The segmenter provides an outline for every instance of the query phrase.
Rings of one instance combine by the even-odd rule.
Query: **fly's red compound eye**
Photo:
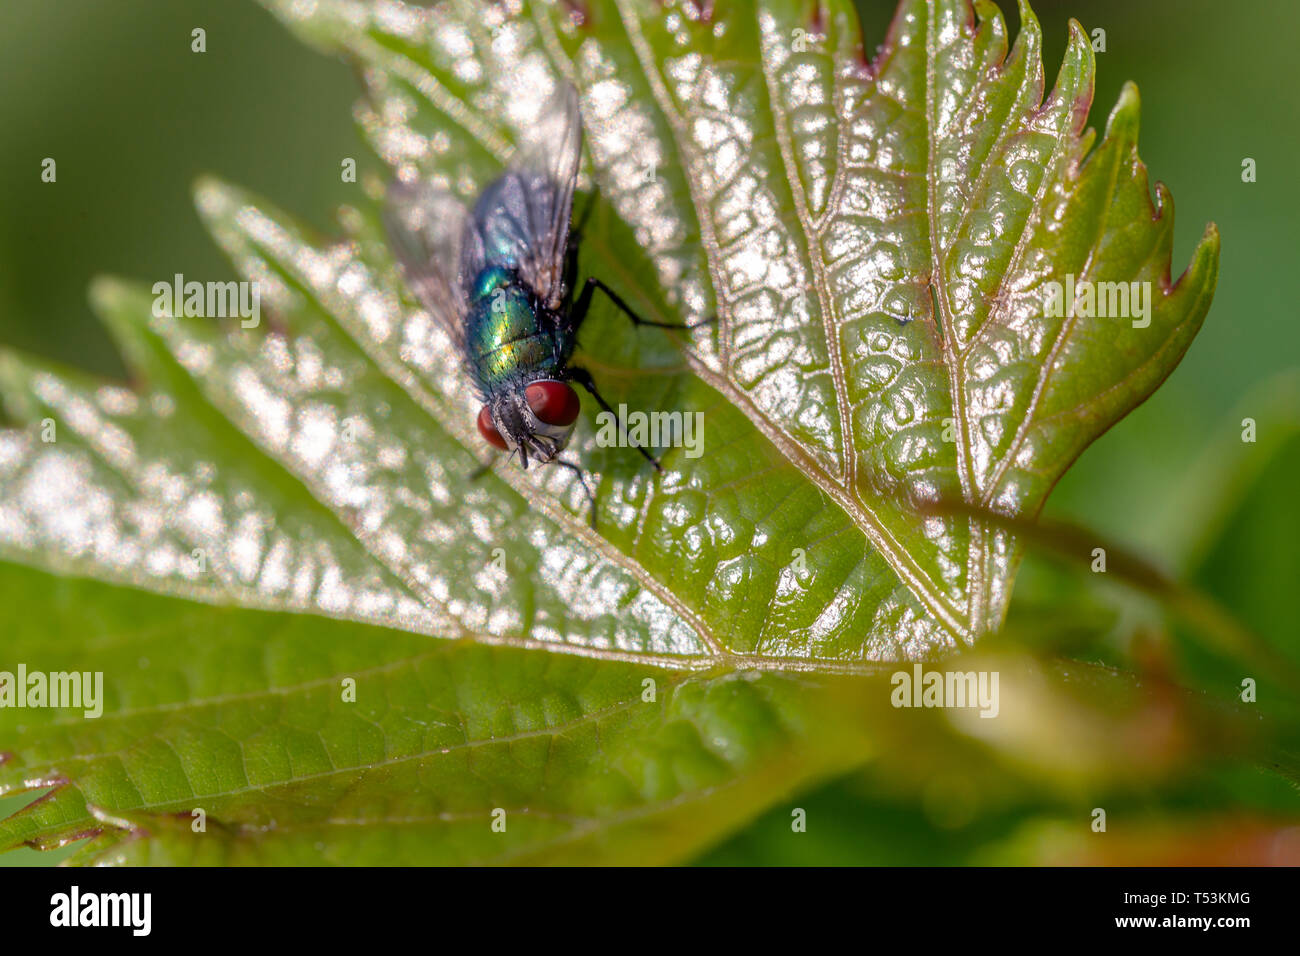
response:
[[[565,382],[546,380],[529,384],[525,390],[525,397],[530,407],[539,420],[548,425],[567,427],[576,420],[580,412],[580,401],[574,389]]]
[[[494,424],[489,406],[484,405],[477,417],[477,428],[484,439],[493,446],[505,451],[509,446]]]

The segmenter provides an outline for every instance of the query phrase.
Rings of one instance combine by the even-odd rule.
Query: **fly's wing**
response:
[[[465,339],[465,300],[455,280],[454,271],[459,260],[466,217],[465,206],[451,194],[425,181],[410,183],[395,181],[389,188],[386,199],[384,218],[392,249],[401,267],[405,282],[412,293],[450,337],[457,348],[463,352]]]
[[[534,180],[537,187],[528,191],[529,213],[537,233],[531,255],[521,263],[521,274],[531,285],[548,309],[559,309],[565,292],[563,283],[574,192],[580,164],[583,132],[577,91],[567,81],[562,83],[530,128],[515,165],[524,176]]]

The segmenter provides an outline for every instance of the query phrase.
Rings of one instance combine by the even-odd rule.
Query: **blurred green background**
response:
[[[1300,5],[1292,0],[1258,0],[1232,5],[1202,0],[1039,0],[1049,85],[1064,49],[1069,17],[1106,32],[1090,123],[1100,129],[1125,80],[1136,81],[1142,97],[1141,154],[1153,177],[1168,184],[1178,205],[1174,274],[1181,272],[1207,221],[1216,221],[1223,237],[1219,288],[1204,328],[1179,369],[1156,395],[1087,451],[1053,494],[1046,514],[1096,528],[1203,587],[1271,642],[1294,654],[1300,645],[1292,600],[1300,573],[1300,513],[1294,477],[1300,465],[1300,328],[1290,287],[1300,219],[1300,184],[1292,172],[1300,141],[1293,44],[1300,29]],[[175,274],[232,276],[192,209],[189,185],[204,170],[251,188],[324,230],[335,206],[355,199],[358,186],[339,182],[340,159],[365,156],[349,112],[359,90],[348,66],[303,48],[252,0],[9,0],[0,6],[0,58],[7,78],[0,91],[0,211],[0,343],[120,378],[123,366],[86,303],[91,276],[107,272],[152,282]],[[790,841],[788,810],[777,811],[714,852],[709,862],[987,862],[987,842],[1022,840],[1038,806],[1021,800],[963,820],[931,808],[952,804],[892,789],[878,773],[836,782],[809,798],[812,840]],[[1294,791],[1278,779],[1245,769],[1195,782],[1184,800],[1190,812],[1227,805],[1295,811]],[[1016,592],[1017,608],[1098,589],[1031,555]],[[1152,611],[1129,596],[1108,591],[1096,598],[1119,610],[1106,639],[1124,644]],[[869,50],[882,39],[893,8],[892,0],[859,0]],[[1181,669],[1214,680],[1215,657],[1190,653],[1179,660]],[[1240,420],[1248,415],[1259,423],[1256,445],[1240,442]],[[206,29],[207,53],[190,52],[191,29]],[[41,162],[57,160],[58,184],[41,183]],[[1242,183],[1242,160],[1256,160],[1258,182]],[[32,862],[26,851],[1,857],[3,863]],[[1011,25],[1018,21],[1014,7],[1001,3]]]

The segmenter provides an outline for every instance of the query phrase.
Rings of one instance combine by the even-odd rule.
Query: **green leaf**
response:
[[[21,711],[20,746],[0,768],[0,790],[54,784],[54,792],[0,824],[0,847],[26,841],[49,846],[100,828],[105,834],[81,850],[87,861],[170,863],[342,862],[379,864],[529,862],[673,861],[694,848],[702,834],[729,829],[799,782],[849,767],[862,746],[822,718],[833,692],[808,678],[730,674],[703,675],[451,641],[300,615],[211,608],[25,569],[8,569],[0,578],[0,597],[10,606],[44,596],[8,637],[6,651],[50,670],[103,671],[108,695],[99,720],[52,709]],[[356,685],[356,703],[344,703],[341,684],[349,677]],[[192,832],[195,808],[207,815],[202,838]],[[505,811],[505,832],[493,831],[493,809]],[[68,638],[51,648],[50,633]]]
[[[135,377],[129,389],[9,355],[0,360],[0,389],[17,426],[0,437],[0,581],[14,596],[54,588],[43,572],[78,576],[14,647],[31,670],[104,670],[110,701],[98,722],[0,711],[0,743],[12,752],[0,788],[66,783],[0,828],[0,844],[47,843],[98,830],[82,859],[421,861],[678,859],[764,809],[779,793],[864,759],[857,721],[827,706],[826,675],[968,647],[1001,624],[1021,547],[1006,528],[914,507],[946,499],[1029,519],[1080,450],[1151,393],[1178,362],[1207,312],[1217,270],[1217,235],[1210,226],[1186,273],[1171,282],[1172,202],[1160,184],[1151,196],[1136,149],[1137,91],[1126,87],[1097,149],[1084,125],[1092,96],[1092,51],[1075,23],[1056,85],[1045,97],[1038,25],[1026,6],[1014,47],[993,4],[903,2],[881,53],[868,64],[850,4],[637,2],[519,3],[516,12],[455,0],[429,8],[324,1],[267,4],[307,40],[357,61],[368,91],[357,117],[379,159],[335,238],[314,236],[272,206],[210,178],[196,188],[199,210],[243,277],[260,284],[263,323],[155,315],[149,289],[104,279],[92,295]],[[704,414],[703,454],[665,448],[659,476],[626,449],[599,447],[590,406],[573,450],[597,487],[598,532],[577,478],[560,468],[522,471],[503,461],[471,481],[485,453],[472,422],[478,409],[446,340],[404,291],[376,221],[376,201],[393,170],[408,167],[470,198],[500,171],[523,127],[560,78],[580,89],[589,154],[582,185],[596,198],[580,264],[654,319],[704,323],[687,337],[631,327],[610,309],[584,324],[581,356],[615,406]],[[1044,314],[1049,281],[1150,282],[1150,322]],[[189,813],[202,806],[222,841],[190,840]],[[510,819],[506,835],[489,830],[496,808]],[[357,703],[340,699],[347,676],[357,679]]]
[[[1034,515],[1060,474],[1087,444],[1151,392],[1176,364],[1207,311],[1217,268],[1217,236],[1211,226],[1179,283],[1168,278],[1173,218],[1169,193],[1157,184],[1155,206],[1136,150],[1137,93],[1127,86],[1096,152],[1083,126],[1091,99],[1093,62],[1089,43],[1076,23],[1055,88],[1045,97],[1037,20],[1022,8],[1023,31],[1008,56],[1005,26],[991,5],[903,3],[879,58],[867,66],[852,9],[842,2],[814,21],[807,3],[712,4],[710,15],[627,2],[587,5],[579,26],[564,5],[531,4],[503,23],[473,4],[442,3],[429,18],[349,17],[336,5],[270,4],[305,35],[366,65],[376,108],[361,119],[382,157],[475,189],[484,157],[498,160],[545,90],[537,78],[560,73],[580,86],[598,187],[645,247],[651,268],[628,269],[631,251],[594,240],[590,266],[635,300],[658,306],[657,277],[670,312],[691,321],[718,314],[716,330],[696,332],[686,357],[709,396],[666,395],[685,408],[728,405],[745,414],[744,426],[708,430],[722,444],[770,445],[850,528],[833,540],[850,567],[808,549],[821,579],[849,585],[825,591],[798,579],[789,549],[762,528],[740,527],[732,540],[757,541],[740,567],[709,560],[698,581],[733,621],[741,611],[736,580],[767,594],[791,578],[824,615],[779,621],[751,610],[744,652],[766,647],[774,630],[789,656],[890,658],[965,644],[1001,620],[1017,555],[1013,541],[967,522],[921,518],[889,498],[956,498],[1011,514]],[[1045,283],[1070,275],[1089,282],[1150,282],[1154,298],[1150,326],[1134,329],[1128,319],[1045,318]],[[749,496],[802,504],[800,492],[759,473]],[[690,487],[729,481],[702,463],[677,461],[676,468]],[[806,532],[804,544],[823,544],[823,534]],[[693,560],[693,540],[676,549]]]

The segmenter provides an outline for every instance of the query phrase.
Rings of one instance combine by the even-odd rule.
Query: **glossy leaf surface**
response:
[[[0,829],[6,844],[103,830],[87,858],[377,861],[676,859],[762,809],[782,791],[860,761],[867,751],[857,719],[827,717],[826,675],[965,648],[1001,623],[1019,554],[1016,541],[969,518],[917,512],[944,499],[1031,518],[1079,451],[1151,392],[1176,365],[1207,312],[1218,265],[1213,226],[1176,283],[1169,274],[1173,205],[1137,159],[1137,91],[1126,88],[1099,143],[1086,130],[1094,57],[1076,24],[1056,84],[1046,88],[1032,13],[1012,46],[993,5],[904,0],[881,52],[869,62],[849,4],[613,2],[484,4],[449,0],[431,7],[322,1],[268,4],[305,39],[357,61],[368,90],[357,117],[379,159],[335,238],[313,236],[275,208],[215,179],[198,184],[197,206],[244,279],[259,283],[261,322],[163,315],[149,286],[103,280],[92,295],[136,377],[129,388],[5,355],[0,383],[15,428],[0,433],[0,546],[7,589],[59,587],[66,627],[27,621],[8,648],[32,669],[103,670],[109,694],[102,720],[0,712],[0,789],[72,781]],[[378,225],[376,200],[395,171],[418,172],[468,199],[501,171],[529,118],[562,78],[580,90],[588,145],[578,205],[594,200],[580,263],[652,319],[704,324],[687,335],[637,328],[603,307],[584,325],[579,356],[615,406],[701,416],[700,448],[662,448],[662,476],[627,448],[603,447],[588,403],[572,450],[597,490],[598,531],[576,477],[558,468],[522,471],[501,457],[482,479],[470,478],[488,454],[474,426],[478,408],[445,337],[404,290]],[[1050,282],[1147,284],[1148,316],[1050,316]],[[194,845],[183,836],[196,806],[230,839]],[[494,809],[509,819],[505,836],[489,829]]]

